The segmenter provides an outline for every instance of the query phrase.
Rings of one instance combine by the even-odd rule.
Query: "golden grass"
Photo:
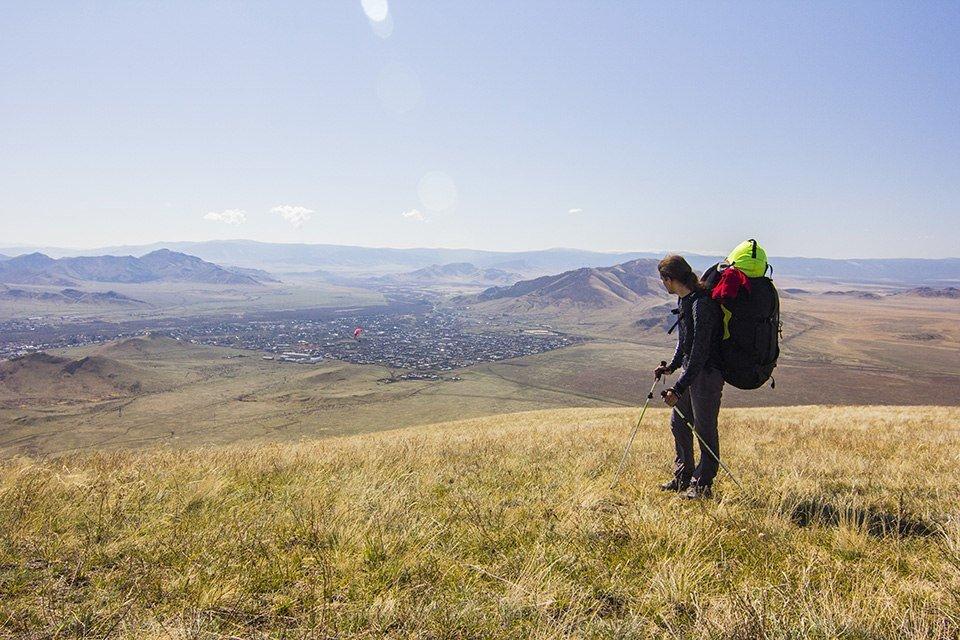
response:
[[[12,637],[226,638],[231,637],[321,638],[654,637],[733,638],[955,638],[960,636],[960,408],[798,408],[725,410],[721,423],[724,458],[746,486],[744,493],[721,478],[715,501],[693,504],[654,489],[669,473],[672,446],[663,410],[648,413],[621,482],[607,489],[636,410],[568,409],[505,415],[392,432],[292,444],[89,454],[45,460],[15,459],[0,466],[0,632]]]

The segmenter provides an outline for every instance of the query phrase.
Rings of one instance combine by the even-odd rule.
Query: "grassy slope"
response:
[[[636,412],[622,409],[571,409],[512,414],[391,432],[292,444],[77,455],[44,461],[15,459],[0,466],[0,630],[8,635],[148,637],[280,637],[375,637],[822,637],[957,637],[960,632],[960,480],[956,477],[960,410],[951,408],[801,408],[725,410],[721,427],[726,459],[748,488],[744,493],[722,480],[716,502],[690,504],[652,488],[668,474],[671,445],[663,411],[649,413],[622,481],[613,491],[607,488]]]

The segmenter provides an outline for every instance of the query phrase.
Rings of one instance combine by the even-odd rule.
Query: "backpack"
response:
[[[723,330],[720,347],[723,379],[728,383],[740,389],[757,389],[771,379],[779,354],[779,340],[781,329],[778,292],[766,272],[773,269],[767,262],[765,251],[752,239],[742,243],[730,253],[726,261],[712,266],[700,278],[706,288],[721,305]],[[736,268],[743,273],[747,282],[733,297],[716,299],[724,269]],[[770,386],[775,389],[775,379]]]

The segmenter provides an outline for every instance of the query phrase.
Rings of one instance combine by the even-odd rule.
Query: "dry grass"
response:
[[[635,410],[575,409],[514,414],[394,432],[295,444],[80,455],[43,461],[17,459],[0,466],[0,632],[12,637],[224,638],[229,637],[323,638],[650,637],[739,638],[955,638],[960,636],[960,445],[960,410],[943,408],[804,408],[726,411],[721,419],[725,458],[748,489],[720,481],[717,501],[691,504],[652,488],[668,474],[671,446],[664,412],[649,414],[619,486],[607,489]]]

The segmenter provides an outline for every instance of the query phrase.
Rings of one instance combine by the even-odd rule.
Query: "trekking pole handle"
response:
[[[664,368],[667,366],[667,362],[665,360],[661,360],[660,363],[660,367]],[[661,373],[662,374],[658,374],[655,376],[656,380],[659,380],[663,374]]]
[[[656,374],[653,386],[648,394],[647,399],[649,400],[653,398],[653,391],[655,387],[657,382],[660,381],[663,374]],[[660,365],[662,368],[667,366],[666,360],[661,360]]]

